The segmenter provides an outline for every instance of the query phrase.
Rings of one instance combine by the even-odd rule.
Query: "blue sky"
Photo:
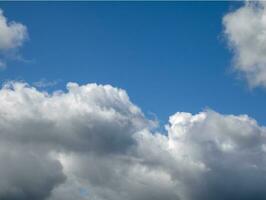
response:
[[[9,60],[8,67],[0,72],[1,83],[7,80],[23,80],[32,84],[44,78],[48,81],[58,81],[57,85],[46,90],[64,89],[66,82],[73,81],[81,84],[95,82],[101,84],[108,84],[125,89],[133,102],[137,104],[147,116],[152,118],[154,113],[162,124],[168,121],[168,116],[178,111],[196,113],[206,108],[210,108],[221,113],[232,114],[247,114],[255,119],[261,124],[266,124],[265,111],[266,90],[261,88],[249,89],[245,81],[238,79],[231,69],[232,61],[232,54],[229,50],[223,34],[222,18],[228,11],[233,10],[241,6],[242,2],[130,2],[81,2],[77,3],[69,2],[29,2],[25,3],[13,2],[1,2],[0,5],[8,19],[20,22],[27,26],[29,37],[20,50],[21,55],[25,61]]]

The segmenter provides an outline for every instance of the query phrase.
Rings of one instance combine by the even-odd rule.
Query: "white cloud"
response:
[[[172,150],[177,155],[190,162],[197,163],[198,171],[192,170],[197,173],[192,177],[188,177],[185,181],[186,185],[186,192],[190,199],[195,199],[199,200],[208,199],[264,199],[266,194],[262,185],[266,183],[266,179],[264,178],[266,161],[264,158],[265,154],[262,149],[265,142],[266,131],[265,127],[261,127],[252,119],[245,115],[236,116],[232,115],[222,115],[213,111],[206,111],[195,115],[188,113],[178,113],[170,117],[170,125],[168,126],[169,140]],[[191,174],[182,172],[181,175],[184,179]]]
[[[7,18],[3,15],[3,12],[0,8],[0,50],[7,50],[19,47],[22,45],[27,35],[27,30],[26,26],[20,23],[14,21],[8,22]]]
[[[68,83],[66,92],[56,92],[49,94],[40,91],[23,83],[12,82],[4,85],[0,92],[0,198],[5,200],[38,199],[60,200],[67,199],[114,200],[139,200],[162,199],[173,200],[252,199],[260,200],[266,198],[266,192],[264,187],[266,183],[265,172],[266,161],[265,157],[265,139],[266,129],[247,116],[224,115],[208,110],[195,115],[188,113],[177,113],[170,117],[169,123],[166,127],[167,134],[152,131],[155,122],[146,119],[139,108],[130,101],[125,91],[108,85],[101,85],[91,84],[80,86],[75,83]]]
[[[246,2],[242,7],[225,15],[223,19],[224,28],[224,32],[228,40],[230,46],[232,47],[234,55],[234,65],[235,69],[243,75],[248,82],[250,87],[255,87],[259,86],[266,87],[266,11],[264,2]]]
[[[5,54],[11,51],[17,51],[18,48],[22,46],[27,37],[27,27],[24,25],[20,23],[13,21],[9,22],[7,18],[5,17],[2,9],[0,9],[0,53]],[[5,60],[5,58],[2,58],[0,57],[0,67],[2,66],[3,69],[3,64]],[[6,56],[1,56],[4,57]]]

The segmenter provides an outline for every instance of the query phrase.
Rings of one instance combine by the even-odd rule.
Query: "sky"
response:
[[[244,2],[0,2],[0,200],[7,200],[168,200],[266,200],[266,125],[265,117],[266,83],[266,2],[246,1]]]
[[[1,83],[7,80],[23,80],[29,83],[39,82],[41,80],[58,83],[52,87],[44,88],[47,90],[64,89],[67,82],[74,81],[81,84],[88,83],[109,84],[127,90],[132,101],[141,107],[144,113],[149,117],[156,117],[162,125],[168,121],[168,116],[177,111],[185,111],[196,113],[208,108],[227,114],[249,114],[262,124],[266,123],[264,115],[265,111],[264,104],[266,97],[265,89],[260,88],[252,89],[232,70],[232,55],[223,33],[222,17],[228,12],[240,6],[244,2],[136,2],[127,3],[119,2],[61,2],[1,2],[0,5],[8,19],[18,21],[27,26],[28,30],[28,38],[20,49],[20,55],[24,61],[10,60],[7,69],[1,71],[0,76]]]

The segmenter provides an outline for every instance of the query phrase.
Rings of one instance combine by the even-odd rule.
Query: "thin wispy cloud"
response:
[[[38,81],[34,82],[33,81],[33,85],[38,88],[47,88],[55,86],[61,81],[57,80],[54,80],[50,81],[46,79],[43,78]]]

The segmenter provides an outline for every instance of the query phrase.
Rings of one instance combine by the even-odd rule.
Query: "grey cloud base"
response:
[[[265,173],[266,161],[265,157],[266,147],[265,135],[266,128],[257,124],[255,120],[245,115],[223,115],[210,110],[193,115],[189,113],[178,112],[169,118],[169,122],[166,126],[166,133],[154,132],[155,122],[146,118],[138,107],[131,102],[125,91],[108,85],[101,85],[91,84],[80,86],[75,83],[68,83],[66,92],[58,91],[51,94],[40,91],[24,83],[13,82],[4,85],[0,92],[0,199],[9,200],[35,199],[40,200],[86,199],[95,200],[162,200],[196,200],[249,199],[258,200],[266,198],[266,191],[264,187],[266,183]]]

